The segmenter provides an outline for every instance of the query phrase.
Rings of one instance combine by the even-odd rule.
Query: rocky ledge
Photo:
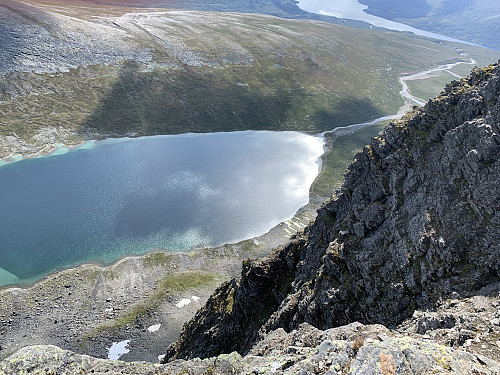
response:
[[[438,312],[416,312],[413,317],[393,331],[381,325],[366,325],[356,322],[342,327],[320,330],[306,323],[299,324],[298,328],[288,333],[281,328],[269,332],[243,357],[236,352],[206,359],[178,360],[162,365],[140,362],[110,361],[77,354],[52,346],[34,346],[25,348],[0,363],[0,373],[11,374],[111,374],[245,374],[360,374],[500,374],[500,362],[491,359],[493,352],[486,350],[488,355],[478,354],[476,349],[486,346],[488,341],[487,335],[500,335],[500,325],[497,321],[500,316],[499,298],[474,297],[469,299],[448,301],[441,306]],[[457,338],[455,347],[450,347],[446,338]],[[500,349],[500,341],[496,353],[497,359]]]

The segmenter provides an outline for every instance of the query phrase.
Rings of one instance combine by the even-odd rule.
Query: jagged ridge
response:
[[[432,307],[443,298],[470,295],[500,279],[500,201],[498,191],[500,180],[500,141],[499,134],[500,112],[500,66],[496,64],[483,69],[475,68],[470,76],[447,86],[442,94],[389,126],[358,155],[347,171],[342,189],[319,210],[317,220],[286,247],[276,250],[266,259],[247,261],[244,265],[241,279],[223,284],[191,321],[187,323],[179,340],[170,346],[166,359],[199,357],[204,358],[235,350],[245,354],[260,336],[279,327],[291,331],[304,321],[324,330],[356,321],[393,326],[412,314],[415,309]]]

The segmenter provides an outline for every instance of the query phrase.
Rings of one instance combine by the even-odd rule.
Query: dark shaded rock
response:
[[[456,325],[456,321],[454,316],[450,315],[438,315],[436,316],[427,316],[423,318],[418,321],[416,329],[416,333],[425,334],[429,330],[434,330],[444,328],[452,328]]]
[[[169,348],[166,359],[198,357],[207,357],[235,350],[244,355],[258,338],[279,327],[291,332],[305,321],[322,330],[356,321],[394,326],[411,316],[416,309],[432,308],[442,299],[469,295],[500,280],[500,200],[498,187],[500,183],[500,142],[499,131],[500,109],[500,65],[492,65],[483,69],[475,68],[470,76],[450,84],[440,96],[391,124],[358,155],[348,170],[341,190],[319,210],[316,221],[288,246],[277,250],[269,258],[245,263],[241,280],[234,280],[222,286],[193,320],[186,325],[180,339]],[[451,327],[454,320],[423,320],[421,330]]]
[[[204,307],[197,312],[196,317],[192,322],[196,322],[197,326],[190,327],[188,322],[183,330],[197,329],[204,332],[187,348],[182,341],[174,343],[171,350],[188,350],[184,357],[196,356],[205,358],[211,355],[198,355],[202,352],[212,353],[219,351],[229,353],[233,351],[242,351],[242,348],[249,349],[256,340],[258,330],[269,318],[271,313],[277,309],[290,290],[297,262],[299,251],[304,245],[305,241],[302,239],[293,241],[287,246],[274,252],[269,258],[244,261],[242,274],[246,276],[240,280],[232,280],[221,285],[209,299]],[[247,332],[244,338],[235,334],[225,335],[230,332]],[[224,342],[212,339],[220,335],[224,336]]]

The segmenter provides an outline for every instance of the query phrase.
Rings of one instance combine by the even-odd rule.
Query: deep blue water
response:
[[[32,281],[56,269],[92,261],[110,263],[125,255],[144,253],[156,248],[174,251],[232,242],[262,234],[278,223],[289,218],[308,201],[308,190],[319,169],[323,145],[322,139],[293,132],[246,132],[147,137],[96,142],[91,148],[82,148],[60,155],[19,161],[0,167],[0,285]]]

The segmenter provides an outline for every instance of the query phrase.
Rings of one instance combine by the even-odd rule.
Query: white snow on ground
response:
[[[182,299],[175,305],[179,308],[182,308],[188,305],[192,302],[198,302],[200,301],[200,297],[196,296],[191,296],[191,298],[188,298]]]
[[[187,298],[188,299],[183,299],[179,301],[176,305],[178,308],[182,308],[190,304],[191,303],[191,299]]]
[[[114,341],[108,352],[108,359],[113,360],[117,360],[123,355],[130,352],[128,348],[128,343],[129,345],[130,340],[125,340],[117,343],[115,342]]]
[[[148,332],[152,333],[156,332],[160,329],[161,325],[162,324],[157,324],[153,325],[147,328]]]

